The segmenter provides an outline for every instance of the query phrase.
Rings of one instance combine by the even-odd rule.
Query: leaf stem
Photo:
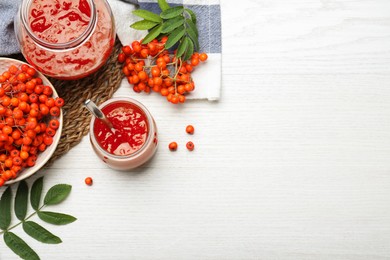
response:
[[[37,210],[32,213],[28,216],[22,221],[21,221],[18,223],[8,228],[7,230],[3,231],[0,232],[0,235],[4,234],[4,233],[9,231],[15,228],[32,217],[40,211],[45,205],[45,204],[43,205]]]

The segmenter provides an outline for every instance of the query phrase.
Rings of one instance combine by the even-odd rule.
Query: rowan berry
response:
[[[142,63],[138,62],[138,63],[134,65],[134,69],[138,72],[142,71],[143,70],[143,66]]]
[[[49,86],[44,86],[43,94],[47,95],[48,96],[52,96],[53,92],[53,89]]]
[[[186,128],[186,132],[189,134],[194,134],[194,127],[192,125],[188,125]]]
[[[123,63],[125,62],[126,56],[124,53],[120,53],[118,56],[118,62]]]
[[[13,165],[20,166],[22,164],[22,160],[21,157],[17,156],[15,158],[14,156],[12,160],[13,164]]]
[[[17,80],[18,80],[24,83],[27,79],[27,77],[25,73],[21,73],[17,75]]]
[[[7,168],[11,168],[13,164],[13,162],[12,158],[9,158],[5,160],[4,164]]]
[[[2,132],[7,135],[11,134],[13,132],[12,127],[11,127],[7,125],[2,128]]]
[[[34,89],[34,93],[35,93],[39,95],[43,93],[44,89],[43,85],[36,85]]]
[[[128,56],[130,56],[133,52],[133,51],[129,45],[125,45],[127,46],[123,46],[122,49],[123,53]]]
[[[194,67],[198,65],[199,63],[199,58],[192,58],[191,61],[191,65]]]
[[[42,102],[39,106],[39,110],[41,114],[45,116],[46,115],[48,115],[50,111],[49,107],[45,104],[42,104]]]
[[[175,142],[171,142],[168,147],[170,147],[168,148],[172,151],[176,151],[178,147],[178,144]]]
[[[148,77],[146,72],[144,71],[140,71],[138,74],[139,79],[142,80],[146,80],[147,78]]]
[[[57,119],[53,119],[49,121],[49,125],[51,128],[56,130],[57,129],[58,129],[60,124],[58,120]]]
[[[49,127],[48,127],[45,132],[46,132],[47,135],[53,137],[54,136],[56,132],[53,128]]]
[[[55,105],[58,107],[63,107],[65,103],[64,99],[59,97],[58,96],[55,100]]]
[[[37,103],[39,100],[39,96],[37,94],[33,93],[29,95],[29,101],[32,103]]]
[[[190,141],[186,143],[186,146],[189,151],[193,151],[194,150],[194,146],[193,142]]]
[[[46,150],[47,145],[45,143],[41,143],[38,147],[39,151],[43,152],[44,151]]]
[[[180,103],[184,103],[186,100],[186,96],[182,95],[179,95],[179,101]]]
[[[20,151],[16,149],[14,149],[10,152],[10,156],[12,157],[16,157],[20,155]]]
[[[43,138],[43,142],[47,145],[51,145],[53,142],[53,138],[49,136],[45,135]]]
[[[152,67],[151,73],[153,77],[157,77],[160,76],[160,72],[161,72],[159,68],[157,67]]]
[[[93,179],[91,177],[87,177],[86,179],[85,177],[85,184],[89,186],[91,186],[93,183]]]
[[[19,108],[15,108],[13,111],[13,115],[14,119],[22,119],[24,114],[23,115],[23,111]]]
[[[11,135],[14,140],[17,140],[21,138],[21,134],[20,130],[16,129],[14,131],[13,129],[12,135]]]
[[[16,74],[18,72],[18,68],[14,65],[11,65],[8,69],[8,71],[12,74]]]
[[[185,87],[184,85],[180,85],[179,87],[178,85],[177,92],[180,94],[184,94],[186,92]]]
[[[27,165],[30,167],[34,166],[36,162],[37,156],[35,155],[31,155],[27,160]]]
[[[142,49],[140,52],[140,56],[143,58],[147,58],[149,54],[149,50],[145,48],[146,49]]]
[[[4,96],[2,99],[1,104],[6,107],[10,105],[11,103],[11,98],[7,97],[9,96]]]
[[[205,53],[203,53],[199,55],[199,59],[202,61],[206,61],[208,59],[208,55]]]
[[[156,86],[160,86],[164,83],[163,82],[162,78],[158,77],[154,77],[153,80],[153,85]]]
[[[56,106],[52,107],[50,109],[50,115],[57,117],[60,115],[60,108]]]
[[[54,98],[51,97],[47,99],[45,103],[45,105],[49,108],[51,108],[55,106],[55,102]]]

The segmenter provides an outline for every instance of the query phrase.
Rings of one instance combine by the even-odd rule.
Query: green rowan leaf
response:
[[[187,34],[192,41],[194,45],[194,49],[197,50],[199,50],[199,47],[198,36],[194,30],[189,26],[186,31]],[[186,19],[187,22],[190,19]]]
[[[184,26],[181,26],[177,28],[168,36],[168,39],[166,43],[165,44],[165,49],[168,49],[175,45],[182,37],[185,33],[185,29]]]
[[[189,45],[188,41],[191,41],[186,37],[185,36],[179,45],[176,53],[177,58],[178,57],[181,57],[185,52],[187,49],[188,43]]]
[[[130,27],[137,30],[148,30],[152,28],[158,24],[159,23],[147,20],[140,20],[142,21],[138,21],[132,24]]]
[[[164,19],[169,19],[175,17],[176,17],[182,14],[184,10],[184,7],[182,6],[178,6],[174,7],[167,9],[164,11],[160,13],[160,17]]]
[[[18,186],[18,187],[15,198],[15,203],[14,208],[16,217],[20,220],[23,221],[26,216],[28,204],[28,187],[25,181],[21,181]]]
[[[29,246],[19,237],[13,233],[11,232],[5,232],[3,238],[6,245],[16,254],[23,259],[30,260],[37,260],[41,259],[39,257],[33,249]]]
[[[161,33],[162,26],[161,24],[159,25],[154,28],[146,35],[142,41],[142,44],[146,44],[150,42],[154,39],[158,37],[157,36]]]
[[[42,220],[48,223],[56,225],[65,225],[73,222],[77,220],[76,218],[70,215],[65,214],[61,213],[45,211],[39,211],[38,213],[38,217]]]
[[[162,22],[162,18],[158,15],[152,12],[146,10],[140,9],[133,11],[132,13],[135,15],[145,19],[146,20],[154,22],[160,23]]]
[[[23,222],[23,230],[29,235],[35,239],[43,243],[52,244],[58,244],[62,242],[62,240],[35,222],[31,221],[25,221],[27,222]]]
[[[30,194],[30,201],[31,205],[34,210],[38,210],[39,209],[42,192],[43,184],[43,177],[40,177],[33,183]]]
[[[71,190],[72,186],[67,184],[58,184],[49,189],[45,196],[44,200],[44,204],[47,205],[53,205],[58,204],[67,198]]]
[[[193,42],[189,39],[187,37],[188,41],[188,44],[186,52],[184,57],[183,58],[184,62],[185,61],[189,60],[194,52],[194,46]]]
[[[187,29],[188,30],[189,30],[193,31],[196,35],[197,37],[198,35],[198,30],[196,26],[192,20],[190,19],[186,19]]]
[[[167,0],[158,0],[158,4],[161,10],[164,11],[170,8],[169,4],[165,1]]]
[[[168,20],[163,23],[161,33],[169,33],[178,27],[182,25],[183,25],[184,21],[184,17],[180,16],[173,18]]]
[[[197,19],[195,13],[190,9],[186,8],[185,10],[184,8],[185,12],[186,12],[190,15],[191,19],[195,25],[197,21]]]
[[[2,230],[6,230],[9,226],[11,221],[11,205],[12,191],[10,186],[9,185],[2,195],[0,202],[0,227]]]

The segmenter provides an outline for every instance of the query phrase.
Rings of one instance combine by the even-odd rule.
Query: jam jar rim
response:
[[[32,38],[34,42],[40,45],[45,48],[51,49],[60,50],[68,49],[76,47],[83,43],[95,30],[97,22],[97,13],[96,6],[93,0],[87,0],[90,5],[91,11],[91,19],[90,19],[87,27],[79,36],[72,40],[67,42],[61,43],[52,43],[41,39],[35,35],[32,31],[30,27],[28,22],[29,12],[29,8],[33,0],[24,0],[21,5],[20,12],[20,17],[22,24],[26,31],[28,35]]]
[[[150,112],[143,104],[136,100],[132,98],[126,97],[114,97],[107,100],[98,106],[101,109],[110,104],[121,102],[130,103],[140,108],[141,111],[146,115],[148,123],[148,135],[144,143],[141,148],[137,151],[131,154],[122,156],[110,153],[101,147],[96,138],[94,134],[94,123],[96,119],[95,117],[92,117],[90,124],[90,130],[89,130],[91,142],[92,142],[95,148],[102,152],[105,156],[110,157],[117,160],[127,160],[133,158],[137,156],[146,150],[147,144],[151,142],[152,133],[154,128],[154,120]]]

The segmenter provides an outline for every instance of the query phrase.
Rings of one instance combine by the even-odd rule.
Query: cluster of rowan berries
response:
[[[127,78],[129,83],[133,85],[133,90],[138,93],[142,92],[149,93],[153,91],[165,96],[168,101],[174,104],[184,103],[186,99],[185,95],[195,89],[195,84],[191,76],[191,72],[202,62],[206,61],[208,57],[206,53],[194,53],[188,61],[184,61],[176,57],[175,53],[171,53],[163,47],[168,38],[165,36],[159,41],[155,39],[147,44],[143,44],[138,41],[134,41],[131,46],[127,45],[122,47],[122,51],[118,56],[118,61],[123,64],[123,72]]]
[[[60,108],[65,104],[62,98],[56,98],[52,97],[53,93],[52,87],[43,85],[42,79],[36,76],[36,70],[25,64],[19,66],[11,65],[8,70],[0,74],[0,180],[0,187],[7,181],[16,178],[23,168],[34,166],[39,152],[45,151],[47,147],[53,143],[53,139],[60,124],[57,118],[61,112]]]

